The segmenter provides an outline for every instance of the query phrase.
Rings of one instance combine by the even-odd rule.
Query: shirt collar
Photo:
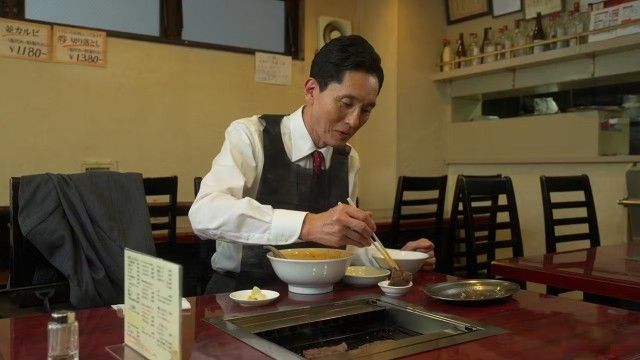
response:
[[[292,143],[291,161],[295,162],[307,156],[316,150],[322,151],[325,159],[325,168],[328,168],[333,150],[333,148],[329,146],[319,149],[317,149],[312,139],[304,124],[302,116],[302,110],[304,106],[303,106],[290,115],[290,127]]]

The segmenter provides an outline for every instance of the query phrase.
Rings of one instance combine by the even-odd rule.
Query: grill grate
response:
[[[271,330],[254,334],[260,337],[277,344],[299,355],[305,350],[315,348],[338,345],[343,342],[347,345],[348,349],[352,350],[369,343],[381,340],[398,340],[423,334],[402,327],[388,315],[384,308],[374,311],[336,318]]]

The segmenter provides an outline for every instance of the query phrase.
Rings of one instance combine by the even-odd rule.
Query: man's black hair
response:
[[[378,93],[382,87],[384,76],[380,57],[370,43],[362,37],[358,35],[349,35],[347,36],[341,36],[331,40],[320,49],[315,56],[311,64],[310,77],[314,78],[319,84],[320,91],[324,91],[330,83],[335,82],[339,84],[342,82],[345,72],[350,70],[361,71],[376,76],[379,86]]]

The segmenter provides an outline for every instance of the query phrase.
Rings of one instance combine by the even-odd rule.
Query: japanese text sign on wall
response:
[[[46,25],[0,18],[0,56],[12,57],[26,59],[44,61],[49,61],[51,56],[51,27]]]
[[[59,26],[53,26],[53,61],[58,62],[90,65],[99,66],[106,66],[106,32]]]
[[[291,85],[291,57],[289,56],[279,55],[267,53],[257,52],[255,54],[255,81],[265,83],[283,85]]]

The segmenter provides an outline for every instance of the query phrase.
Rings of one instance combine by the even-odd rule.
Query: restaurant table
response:
[[[431,298],[422,291],[426,285],[456,279],[442,274],[423,272],[414,277],[416,285],[398,300],[419,305],[431,311],[451,314],[506,329],[506,333],[406,357],[406,359],[564,359],[605,359],[630,358],[640,353],[640,313],[520,290],[513,298],[497,303],[469,305],[445,302]],[[231,359],[268,359],[268,356],[205,322],[202,318],[256,310],[237,305],[231,301],[227,293],[189,298],[192,308],[183,312],[182,330],[183,358],[200,359],[210,358]],[[48,315],[42,314],[0,320],[0,359],[41,359],[46,357],[46,327]],[[112,359],[105,347],[123,343],[123,319],[111,307],[77,310],[80,332],[80,359]],[[356,288],[339,283],[332,292],[320,295],[306,296],[288,293],[285,285],[276,289],[281,295],[277,302],[259,309],[266,310],[321,301],[331,301],[363,295],[382,296],[378,287]]]
[[[640,243],[630,242],[562,252],[540,255],[498,260],[493,261],[491,265],[492,274],[514,280],[520,280],[543,284],[568,289],[577,290],[598,295],[625,300],[640,301]]]

